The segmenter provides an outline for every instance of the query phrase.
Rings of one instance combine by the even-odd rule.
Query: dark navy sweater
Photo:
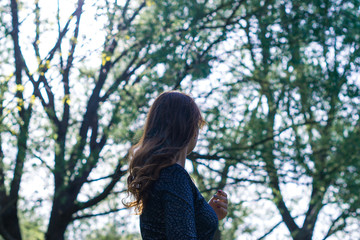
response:
[[[211,206],[204,199],[192,181],[186,170],[178,164],[174,164],[161,170],[159,177],[154,183],[151,190],[151,194],[145,207],[140,217],[140,226],[142,238],[145,240],[203,240],[212,240],[218,225],[218,221],[217,216]]]

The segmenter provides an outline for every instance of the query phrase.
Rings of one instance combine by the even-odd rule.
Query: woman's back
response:
[[[159,177],[154,183],[151,189],[149,197],[140,217],[140,223],[141,233],[144,240],[167,239],[196,239],[207,240],[212,239],[218,225],[217,215],[201,195],[184,168],[178,164],[174,164],[161,170]]]

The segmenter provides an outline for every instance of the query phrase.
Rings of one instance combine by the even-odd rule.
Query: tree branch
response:
[[[127,210],[127,208],[120,208],[118,209],[113,209],[102,213],[92,214],[77,215],[73,217],[72,216],[72,221],[88,218],[100,216],[107,215],[111,213],[113,213],[118,212],[123,210]]]
[[[95,205],[107,197],[114,187],[115,185],[122,176],[126,174],[126,171],[121,171],[122,163],[120,160],[119,162],[112,177],[112,179],[109,184],[105,187],[104,191],[95,197],[91,199],[86,202],[79,202],[75,204],[74,213],[80,210],[82,210],[86,208],[88,208]]]
[[[329,228],[327,233],[322,240],[325,240],[332,235],[338,231],[345,228],[346,224],[345,218],[346,219],[348,215],[344,212],[342,212],[337,218],[333,220],[330,227]],[[339,222],[342,218],[343,222],[343,223],[337,226],[335,226],[337,222]]]
[[[257,239],[258,240],[262,240],[266,238],[264,237],[266,237],[272,233],[277,227],[281,225],[281,223],[283,223],[282,219],[281,221],[280,221],[276,224],[269,230],[268,231],[268,232],[264,234],[264,235]],[[299,216],[294,216],[294,220],[295,219],[299,217],[303,215],[297,215]]]

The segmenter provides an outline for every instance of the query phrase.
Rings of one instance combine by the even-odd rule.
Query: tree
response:
[[[94,212],[96,207],[107,198],[118,193],[114,187],[126,172],[125,152],[136,133],[137,120],[147,106],[149,99],[165,89],[178,89],[186,77],[196,80],[207,76],[210,72],[210,61],[214,59],[212,50],[225,39],[226,33],[236,21],[237,12],[244,1],[129,1],[100,1],[92,4],[82,0],[78,0],[72,13],[63,18],[63,7],[59,0],[54,12],[43,7],[44,2],[36,0],[34,4],[24,1],[10,0],[10,4],[2,3],[1,13],[2,69],[1,95],[0,172],[0,234],[6,239],[21,239],[22,235],[18,216],[22,179],[29,170],[33,175],[44,171],[51,176],[50,183],[54,189],[51,195],[51,211],[45,239],[64,239],[64,234],[69,224],[76,220],[122,210],[116,205],[103,212]],[[97,51],[90,51],[85,47],[90,45],[87,38],[96,37],[82,32],[86,25],[82,20],[96,6],[98,21],[104,24],[103,29],[96,33],[103,36],[102,43]],[[106,164],[113,165],[111,172],[101,170]],[[110,148],[120,150],[116,155]],[[28,32],[27,28],[34,29],[33,34]],[[94,189],[87,194],[85,188]],[[51,11],[50,17],[46,15],[45,11]],[[11,93],[11,88],[15,88],[15,93]],[[26,163],[33,163],[27,168]]]
[[[278,226],[285,225],[293,240],[312,239],[320,216],[330,222],[324,232],[317,231],[318,238],[326,239],[335,234],[344,231],[352,219],[359,219],[359,171],[358,158],[359,146],[357,137],[359,132],[359,91],[360,87],[357,74],[359,70],[359,1],[249,1],[244,6],[246,13],[262,6],[266,9],[241,20],[233,34],[240,39],[229,51],[223,53],[223,61],[234,76],[230,79],[219,80],[219,87],[223,92],[223,98],[206,111],[208,124],[206,143],[203,150],[206,154],[194,153],[191,157],[196,168],[205,164],[207,170],[212,170],[220,181],[213,183],[213,189],[227,185],[246,186],[256,183],[263,187],[258,189],[259,198],[252,198],[253,202],[272,201],[282,219],[267,230],[259,239],[263,239],[272,233]],[[298,187],[300,193],[295,196],[290,195],[289,188]],[[250,196],[240,196],[236,203],[245,203]],[[329,207],[336,211],[336,217],[333,213],[326,216]],[[305,209],[295,203],[305,200]],[[216,164],[207,163],[203,160],[215,160]],[[213,88],[207,96],[215,95]],[[221,167],[215,167],[220,160]],[[271,189],[271,196],[267,190]],[[305,193],[300,192],[305,188]]]

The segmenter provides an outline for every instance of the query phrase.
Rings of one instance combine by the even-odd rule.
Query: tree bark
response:
[[[17,212],[17,208],[16,204],[11,204],[4,212],[1,216],[1,220],[3,225],[3,229],[5,230],[4,234],[3,232],[1,233],[2,237],[6,240],[18,240],[22,239],[21,234]]]
[[[22,239],[18,214],[18,205],[20,185],[23,171],[27,148],[27,144],[29,125],[32,112],[32,104],[29,105],[27,110],[23,104],[18,103],[19,111],[19,118],[23,121],[19,125],[19,132],[17,136],[17,155],[15,161],[15,166],[13,174],[13,178],[11,181],[9,194],[6,194],[3,169],[1,169],[1,184],[0,215],[0,233],[3,238],[7,240],[14,240],[12,239],[20,240]],[[22,85],[22,72],[24,65],[20,48],[19,39],[19,27],[18,8],[18,4],[16,0],[11,0],[10,4],[11,8],[12,24],[12,29],[11,34],[14,46],[15,70],[15,81],[17,85]],[[23,96],[22,91],[17,90],[15,95],[18,99],[23,101]]]
[[[72,220],[72,210],[68,211],[71,206],[65,206],[70,204],[65,203],[61,204],[60,201],[65,199],[62,197],[55,199],[54,201],[51,214],[49,223],[47,231],[45,235],[45,239],[48,240],[64,240],[65,231]]]
[[[300,232],[293,237],[293,240],[312,240],[312,236],[313,234],[312,230],[307,230],[303,228],[302,228]]]

